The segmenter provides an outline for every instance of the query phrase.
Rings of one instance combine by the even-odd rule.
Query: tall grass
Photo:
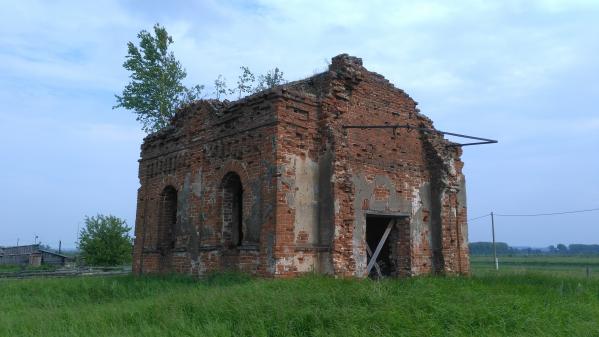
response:
[[[20,280],[0,281],[0,336],[323,336],[588,336],[599,335],[599,282],[574,278],[533,275],[440,278],[425,277],[381,281],[336,279],[318,276],[310,276],[288,280],[274,280],[254,279],[240,274],[221,274],[202,280],[179,276],[157,277],[112,277]]]

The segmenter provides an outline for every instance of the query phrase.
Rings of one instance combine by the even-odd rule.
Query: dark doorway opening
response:
[[[160,254],[159,270],[162,272],[168,272],[172,271],[172,254],[174,250],[176,241],[177,213],[177,190],[172,186],[166,186],[160,194],[160,198],[158,229],[158,243],[157,247]]]
[[[236,228],[237,234],[235,240],[236,245],[242,245],[244,238],[243,227],[242,223],[243,215],[243,191],[242,186],[240,181],[234,193],[233,206],[233,210],[234,214],[236,214],[234,222],[234,227]]]
[[[229,172],[224,178],[223,189],[223,214],[224,238],[227,246],[233,247],[242,245],[244,239],[243,222],[243,190],[240,176],[233,172]]]
[[[377,278],[387,276],[395,275],[396,264],[393,255],[395,251],[392,246],[397,242],[396,225],[396,218],[388,216],[366,216],[366,222],[367,266],[372,265],[368,273],[368,277]],[[377,248],[381,243],[382,240],[382,245],[375,260],[374,264],[371,263],[373,255],[377,253]]]
[[[175,188],[171,186],[167,186],[161,193],[160,198],[161,205],[160,206],[159,229],[159,236],[160,248],[162,255],[168,255],[174,249],[175,241],[177,218],[177,192]]]

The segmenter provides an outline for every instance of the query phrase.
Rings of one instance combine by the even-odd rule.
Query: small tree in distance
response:
[[[132,229],[126,225],[126,221],[115,216],[99,214],[91,217],[85,217],[85,226],[81,229],[78,247],[87,264],[92,265],[110,266],[121,265],[131,260],[132,244],[132,240],[128,232]]]
[[[564,255],[568,253],[568,247],[566,245],[559,243],[556,248],[558,253]]]
[[[142,129],[148,133],[157,131],[168,125],[178,108],[199,98],[203,86],[198,85],[188,88],[181,83],[186,76],[186,72],[182,67],[179,61],[175,59],[173,52],[168,50],[169,45],[173,43],[172,37],[168,35],[166,29],[156,23],[153,35],[144,29],[137,34],[140,41],[138,46],[131,42],[127,43],[128,51],[123,67],[130,72],[130,82],[123,90],[122,95],[116,95],[117,104],[113,108],[123,107],[136,113],[138,121],[142,122]]]

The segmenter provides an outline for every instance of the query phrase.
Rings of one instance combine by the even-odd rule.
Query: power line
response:
[[[490,214],[486,214],[481,216],[473,218],[467,220],[468,222],[484,218],[490,216]]]
[[[505,214],[497,213],[493,214],[496,216],[505,217],[527,217],[546,216],[559,215],[566,214],[581,213],[586,212],[599,211],[599,208],[594,208],[592,209],[588,209],[578,210],[559,212],[547,213],[525,214]]]
[[[568,211],[558,212],[546,213],[524,214],[508,214],[494,213],[495,216],[506,217],[527,217],[548,216],[568,214],[582,213],[587,212],[599,211],[599,208],[591,208],[593,209],[588,209]],[[468,222],[477,220],[490,216],[491,214],[490,213],[478,217],[472,218],[467,220]]]

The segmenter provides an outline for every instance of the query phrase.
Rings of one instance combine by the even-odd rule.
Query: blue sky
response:
[[[0,186],[0,245],[33,242],[36,234],[44,244],[74,246],[78,226],[83,224],[83,216],[104,213],[118,215],[134,226],[139,148],[144,135],[131,112],[112,109],[115,95],[126,85],[128,75],[122,68],[127,42],[135,40],[136,33],[160,21],[174,37],[173,51],[188,71],[188,84],[206,84],[206,94],[211,95],[213,80],[221,73],[233,83],[240,65],[247,65],[257,74],[278,65],[290,81],[322,71],[331,57],[344,52],[361,57],[368,69],[381,73],[420,103],[420,110],[434,120],[437,129],[498,139],[499,144],[463,148],[470,218],[494,211],[498,213],[539,213],[599,207],[599,19],[599,1],[386,1],[200,1],[194,2],[172,1],[167,6],[161,1],[3,1],[0,12]],[[550,217],[497,219],[497,239],[516,245],[544,246],[559,243],[599,243],[599,212]],[[470,222],[470,241],[491,240],[488,218]]]

